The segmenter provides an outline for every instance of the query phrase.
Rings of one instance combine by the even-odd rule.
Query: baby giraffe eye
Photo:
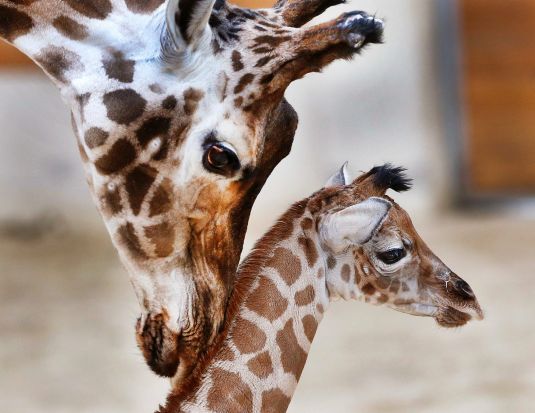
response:
[[[240,162],[235,152],[221,142],[214,142],[205,146],[205,151],[203,157],[203,165],[210,172],[229,177],[233,175],[240,167]]]
[[[377,258],[383,262],[387,264],[393,264],[399,261],[406,256],[406,250],[402,248],[396,248],[398,249],[393,249],[386,251],[377,253]]]

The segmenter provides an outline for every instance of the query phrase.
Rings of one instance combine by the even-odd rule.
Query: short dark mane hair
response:
[[[402,167],[396,167],[389,163],[372,168],[367,175],[369,176],[373,176],[373,183],[379,188],[386,190],[391,189],[397,192],[403,192],[409,190],[412,186],[412,180],[406,174],[406,168]]]

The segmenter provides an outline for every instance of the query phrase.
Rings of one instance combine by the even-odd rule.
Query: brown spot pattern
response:
[[[330,255],[329,255],[327,259],[327,263],[328,269],[333,269],[335,266],[336,265],[336,261],[334,257]]]
[[[272,60],[274,58],[271,56],[265,56],[260,59],[259,59],[255,65],[255,67],[261,67],[265,66],[268,62]]]
[[[152,226],[148,227],[144,229],[146,237],[149,239],[154,246],[156,256],[162,258],[167,257],[173,253],[174,249],[175,232],[173,226],[166,222]]]
[[[107,114],[109,118],[119,124],[127,125],[139,118],[144,112],[147,102],[138,93],[131,89],[122,89],[107,93],[103,96],[103,101],[107,109]]]
[[[239,51],[235,50],[234,50],[231,57],[232,61],[233,70],[237,72],[238,71],[242,70],[244,67],[244,66],[241,59],[241,55]]]
[[[242,105],[244,100],[242,96],[237,97],[234,101],[234,104],[236,108],[240,108]]]
[[[342,267],[341,272],[341,277],[343,281],[348,282],[350,281],[350,277],[351,271],[350,267],[348,264],[344,264]]]
[[[134,214],[138,215],[140,211],[142,203],[151,186],[154,182],[158,173],[155,169],[147,165],[139,165],[128,174],[126,178],[126,188],[128,195],[131,208]]]
[[[302,319],[302,323],[305,334],[310,343],[313,339],[317,330],[318,324],[314,316],[310,315],[305,315]]]
[[[178,102],[177,101],[176,97],[175,97],[171,95],[167,97],[166,97],[162,103],[162,108],[168,110],[172,110],[176,108]]]
[[[362,292],[367,295],[373,295],[376,291],[376,289],[372,284],[368,283],[361,287]]]
[[[268,320],[273,321],[280,317],[285,311],[288,306],[288,300],[282,296],[274,283],[270,280],[264,277],[262,277],[257,288],[251,293],[246,302],[246,307],[263,317],[267,318]]]
[[[153,196],[150,202],[149,209],[149,216],[152,217],[163,214],[171,209],[171,200],[169,196],[171,185],[170,181],[166,179],[161,183],[155,191]]]
[[[254,40],[257,46],[264,45],[270,46],[273,48],[279,46],[280,44],[285,42],[291,39],[291,37],[289,36],[276,36],[266,35],[257,36]]]
[[[355,267],[355,282],[358,286],[360,284],[361,280],[361,275],[358,267],[356,265]]]
[[[301,306],[303,306],[308,305],[314,301],[315,297],[315,293],[314,288],[310,285],[300,291],[296,292],[294,297],[296,305]]]
[[[204,96],[204,92],[200,90],[192,88],[188,88],[184,93],[184,110],[186,115],[190,116],[194,114],[197,109],[199,103]]]
[[[11,42],[15,40],[19,36],[27,34],[33,27],[34,23],[31,17],[24,13],[12,8],[0,5],[0,36]]]
[[[292,318],[285,325],[285,327],[277,333],[276,341],[281,351],[281,360],[284,372],[293,374],[298,381],[305,364],[307,355],[305,351],[300,346],[294,331]]]
[[[97,127],[93,127],[86,131],[84,138],[86,145],[91,149],[101,146],[105,143],[109,135],[109,133]]]
[[[142,249],[137,235],[134,226],[129,222],[119,228],[117,232],[118,239],[120,244],[124,245],[128,250],[133,257],[137,258],[146,258],[146,255]]]
[[[88,35],[88,28],[67,16],[62,15],[56,18],[53,22],[53,26],[62,34],[70,39],[75,40],[81,40],[85,39]]]
[[[238,374],[215,368],[212,372],[211,376],[212,380],[212,386],[208,394],[207,400],[209,409],[217,412],[234,413],[240,413],[252,411],[253,407],[252,402],[252,393],[248,386],[242,381]]]
[[[162,94],[164,91],[161,85],[160,85],[156,83],[149,85],[149,89],[154,93],[158,94]]]
[[[140,144],[144,147],[153,139],[160,136],[165,135],[168,133],[170,126],[170,118],[162,117],[153,117],[144,122],[142,126],[137,130],[136,135]]]
[[[97,170],[101,173],[106,175],[116,173],[123,169],[135,160],[136,156],[136,152],[134,146],[129,141],[124,138],[121,138],[115,142],[107,154],[98,159],[95,163]]]
[[[75,53],[67,49],[54,46],[50,46],[40,53],[36,58],[36,60],[49,75],[60,82],[66,82],[65,76],[68,71],[76,69],[81,70],[82,66],[80,62],[80,57]]]
[[[105,187],[102,199],[103,203],[102,207],[103,207],[105,214],[110,215],[115,215],[121,212],[123,208],[120,194],[119,190],[116,185],[111,191],[109,188]]]
[[[239,316],[234,325],[232,331],[232,339],[238,350],[243,354],[255,353],[263,349],[266,342],[266,334],[258,328],[255,324]]]
[[[307,217],[308,218],[304,218],[301,222],[301,228],[305,231],[311,230],[313,227],[313,221],[312,219]]]
[[[101,20],[105,19],[108,14],[112,11],[112,6],[110,0],[82,0],[84,1],[76,0],[64,0],[70,7],[87,17]]]
[[[280,389],[276,388],[262,393],[262,402],[261,413],[276,413],[285,412],[287,409],[291,400],[290,398],[283,393]]]
[[[254,79],[254,75],[249,73],[244,75],[243,75],[238,82],[238,83],[234,89],[234,94],[238,94],[242,92],[247,85],[251,83]]]
[[[103,65],[107,75],[110,79],[115,79],[123,83],[131,83],[134,78],[134,74],[135,62],[132,60],[125,59],[123,53],[119,51],[112,51],[107,57],[103,59]]]
[[[273,371],[272,361],[268,351],[259,354],[253,358],[248,361],[247,365],[249,370],[259,378],[267,378]]]
[[[309,267],[313,267],[317,261],[318,257],[318,253],[316,247],[314,243],[310,238],[306,237],[299,237],[298,242],[303,250],[305,254]]]
[[[276,269],[287,285],[292,286],[301,274],[301,264],[299,258],[286,248],[279,247],[275,249],[272,257],[266,262],[266,266]]]

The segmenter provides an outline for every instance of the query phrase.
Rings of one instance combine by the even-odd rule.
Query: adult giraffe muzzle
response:
[[[310,72],[320,70],[334,60],[353,56],[369,43],[381,42],[383,23],[363,12],[350,12],[330,21],[302,29],[303,25],[340,0],[281,0],[271,9],[252,10],[236,7],[219,0],[90,0],[78,1],[32,0],[22,1],[0,0],[0,35],[35,60],[56,83],[70,109],[91,192],[122,261],[128,271],[143,311],[137,325],[137,338],[147,362],[156,373],[167,376],[184,375],[221,328],[253,202],[275,166],[290,152],[298,116],[283,97],[288,84]]]

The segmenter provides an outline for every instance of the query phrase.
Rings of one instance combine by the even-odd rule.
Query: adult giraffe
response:
[[[280,0],[273,9],[252,10],[231,6],[223,0],[0,0],[0,35],[36,61],[55,82],[72,112],[73,125],[93,197],[134,286],[143,312],[137,327],[138,342],[150,367],[158,374],[184,376],[221,328],[242,245],[252,204],[273,168],[289,153],[297,123],[297,115],[284,98],[285,89],[292,81],[337,59],[350,57],[368,43],[381,41],[383,23],[361,12],[346,13],[334,20],[304,29],[300,26],[341,0]]]

